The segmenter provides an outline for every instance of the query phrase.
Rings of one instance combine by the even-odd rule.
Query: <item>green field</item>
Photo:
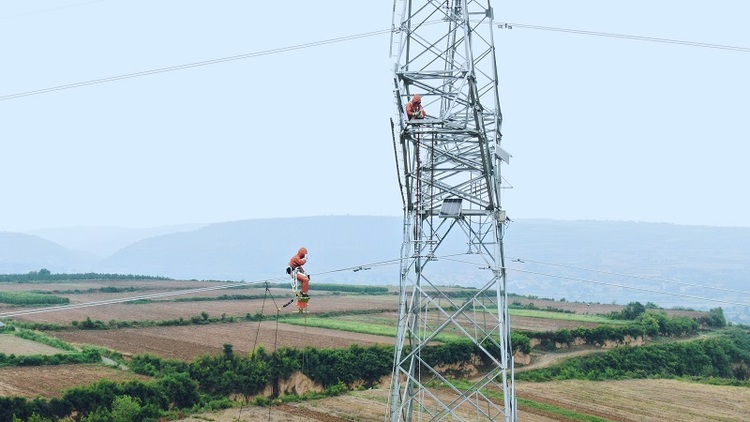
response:
[[[604,324],[627,324],[631,321],[621,320],[616,320],[598,315],[588,315],[539,310],[519,309],[510,309],[509,313],[516,316],[558,320]]]
[[[295,325],[305,326],[391,337],[395,337],[397,332],[396,321],[391,317],[380,316],[376,314],[369,314],[364,313],[353,315],[338,315],[329,317],[309,315],[304,318],[300,318],[296,316],[286,316],[281,318],[280,322]],[[600,324],[620,325],[627,324],[629,321],[614,320],[601,316],[576,314],[537,310],[512,309],[508,312],[513,316],[526,317],[555,320],[582,322]],[[435,339],[439,341],[447,341],[465,338],[457,327],[450,325]]]
[[[15,305],[41,305],[64,304],[68,304],[70,299],[49,294],[21,291],[0,291],[0,303],[3,303]]]
[[[398,329],[393,325],[395,321],[389,320],[387,324],[369,323],[356,320],[344,319],[340,317],[333,318],[309,316],[305,318],[291,317],[286,317],[280,318],[280,322],[293,325],[314,327],[373,335],[377,335],[395,338]],[[435,340],[445,342],[465,338],[462,336],[446,333],[442,333],[436,337]]]

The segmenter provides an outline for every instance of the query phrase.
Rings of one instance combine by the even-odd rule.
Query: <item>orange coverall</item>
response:
[[[297,277],[297,281],[301,283],[301,290],[302,294],[307,295],[309,288],[309,276],[305,274],[303,266],[307,261],[306,254],[307,256],[307,249],[303,247],[298,250],[298,252],[289,260],[289,266],[294,270],[295,268],[300,270],[299,271],[296,276]]]
[[[409,121],[413,118],[421,119],[426,117],[426,111],[422,108],[421,103],[421,98],[419,95],[415,95],[412,99],[406,106],[406,111]]]

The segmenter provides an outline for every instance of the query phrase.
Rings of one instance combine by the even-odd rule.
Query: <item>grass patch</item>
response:
[[[353,332],[364,334],[386,336],[395,338],[397,331],[396,327],[386,325],[367,323],[359,321],[349,321],[337,319],[313,317],[300,318],[296,316],[285,316],[279,318],[279,321],[288,324],[302,326],[308,326],[342,331]],[[446,342],[466,338],[463,336],[442,333],[435,337],[435,341],[439,341]]]
[[[598,315],[587,315],[567,313],[563,313],[552,311],[521,309],[509,309],[510,315],[515,316],[548,319],[570,321],[595,323],[600,324],[623,325],[629,324],[632,321],[622,320],[616,320]]]
[[[372,324],[360,322],[348,321],[337,319],[314,317],[301,318],[294,316],[279,317],[279,321],[287,324],[303,326],[308,326],[366,334],[387,336],[391,337],[395,337],[397,330],[396,328],[378,324]]]
[[[0,303],[3,303],[15,305],[51,305],[68,304],[69,300],[68,298],[47,294],[23,291],[0,291]]]
[[[544,403],[541,403],[518,397],[516,399],[520,409],[520,407],[524,407],[539,410],[550,414],[562,416],[576,421],[599,422],[611,422],[611,420],[566,409]]]
[[[56,348],[68,351],[76,351],[76,348],[70,344],[62,340],[52,337],[47,336],[41,333],[29,330],[18,328],[12,333],[17,337],[36,342],[50,346]]]

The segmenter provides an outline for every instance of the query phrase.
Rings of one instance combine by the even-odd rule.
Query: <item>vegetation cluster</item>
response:
[[[173,280],[169,278],[156,276],[112,274],[104,273],[69,273],[71,274],[61,273],[57,274],[52,272],[45,268],[43,268],[38,271],[34,271],[24,274],[0,274],[0,282],[28,283],[39,282],[69,281],[74,280]]]
[[[68,298],[48,294],[23,291],[0,291],[0,303],[25,306],[44,305],[54,305],[67,304],[70,302]]]
[[[79,352],[69,352],[50,355],[24,355],[18,356],[14,354],[10,354],[0,353],[0,367],[11,366],[39,366],[52,365],[71,364],[94,363],[101,362],[101,354],[96,348],[86,348]],[[1,418],[0,420],[6,420]]]
[[[605,353],[597,353],[569,359],[556,366],[524,372],[517,375],[518,380],[541,381],[575,379],[598,380],[610,380],[640,378],[669,378],[689,376],[710,379],[724,379],[723,383],[750,386],[750,330],[739,327],[732,327],[719,337],[687,342],[675,342],[635,347],[621,347]]]
[[[560,345],[570,345],[579,340],[586,344],[597,346],[602,346],[608,341],[623,343],[627,337],[635,338],[642,337],[648,337],[655,338],[660,336],[677,337],[697,334],[700,328],[699,322],[690,317],[678,316],[668,316],[664,311],[650,311],[639,314],[630,324],[620,325],[602,325],[592,328],[580,327],[573,329],[564,329],[556,331],[523,333],[530,338],[539,340],[541,349],[553,350]]]

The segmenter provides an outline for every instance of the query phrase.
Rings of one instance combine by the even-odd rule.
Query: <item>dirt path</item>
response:
[[[536,359],[532,358],[532,363],[519,367],[514,368],[516,373],[520,372],[549,367],[559,363],[563,360],[574,357],[582,356],[595,353],[599,353],[607,351],[606,349],[583,349],[579,350],[562,352],[546,353]]]

